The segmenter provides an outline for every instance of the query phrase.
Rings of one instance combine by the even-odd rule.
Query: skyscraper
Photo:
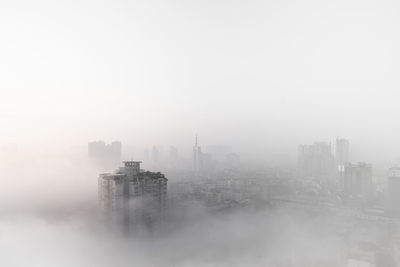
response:
[[[201,148],[198,144],[197,136],[196,134],[195,140],[195,144],[193,147],[193,170],[196,175],[202,170],[203,160],[201,149]]]
[[[117,172],[112,174],[100,174],[99,179],[99,200],[101,205],[114,223],[120,224],[125,230],[130,231],[136,227],[145,226],[151,228],[164,219],[166,210],[167,180],[162,173],[145,171],[140,169],[140,161],[124,161],[124,166],[119,168]]]
[[[116,226],[123,225],[124,217],[124,207],[125,202],[124,193],[124,183],[126,178],[125,174],[108,173],[104,173],[99,175],[98,182],[98,193],[99,203],[112,226]]]
[[[400,167],[393,167],[389,169],[388,176],[387,184],[386,201],[386,206],[385,213],[391,216],[399,218],[400,216],[400,204],[399,206],[400,200]]]

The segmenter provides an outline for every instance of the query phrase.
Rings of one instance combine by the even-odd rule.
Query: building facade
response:
[[[344,166],[344,171],[342,177],[343,192],[345,197],[358,197],[367,198],[371,196],[372,190],[372,165],[362,162],[357,164],[347,163]]]
[[[385,213],[390,216],[399,218],[400,216],[400,204],[399,206],[400,200],[400,167],[393,167],[389,169],[387,183],[386,200],[386,204]]]
[[[141,170],[139,161],[124,161],[124,166],[119,168],[115,173],[100,174],[99,179],[99,201],[104,210],[112,222],[119,224],[124,227],[125,231],[131,232],[140,227],[152,228],[163,221],[166,215],[167,179],[164,174],[157,172],[152,172]]]

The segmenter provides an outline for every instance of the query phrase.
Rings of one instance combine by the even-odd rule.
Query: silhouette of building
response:
[[[400,200],[400,167],[393,167],[389,169],[387,183],[386,202],[386,206],[385,213],[390,216],[396,217],[400,217],[400,204],[399,206]]]
[[[134,231],[137,227],[145,226],[152,229],[156,224],[161,222],[165,216],[166,208],[167,184],[167,179],[162,173],[145,171],[140,169],[140,161],[124,161],[124,166],[119,168],[115,173],[110,173],[100,174],[98,182],[99,186],[99,200],[100,204],[113,223],[123,226],[126,231],[130,232]]]
[[[98,181],[98,192],[99,202],[102,207],[108,216],[109,220],[111,221],[112,225],[118,226],[123,224],[124,216],[124,206],[125,202],[124,191],[124,187],[126,176],[125,174],[120,174],[104,173],[100,175]]]
[[[346,197],[360,197],[367,198],[371,195],[372,189],[372,168],[371,164],[363,163],[364,162],[356,164],[346,163],[344,166],[344,172],[342,176],[343,178],[342,182],[343,188],[343,192]]]
[[[332,176],[334,168],[334,159],[332,154],[331,147],[330,143],[320,142],[316,142],[311,145],[299,145],[298,152],[298,170],[301,177],[327,178],[329,178]]]
[[[197,136],[196,134],[195,140],[195,144],[193,147],[193,170],[195,174],[199,174],[202,170],[203,166],[203,154],[201,150],[201,148],[198,144]]]

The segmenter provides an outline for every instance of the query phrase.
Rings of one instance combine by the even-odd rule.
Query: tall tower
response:
[[[200,146],[198,144],[197,136],[196,134],[195,140],[195,144],[193,147],[193,170],[196,175],[201,171],[202,167],[202,154]]]
[[[140,169],[140,161],[124,161],[124,166],[119,168],[115,173],[110,173],[100,174],[98,181],[99,199],[100,204],[103,208],[110,222],[115,226],[123,229],[126,233],[133,232],[139,227],[145,227],[152,229],[157,225],[161,224],[165,217],[167,205],[167,179],[164,174],[157,172],[151,172]]]

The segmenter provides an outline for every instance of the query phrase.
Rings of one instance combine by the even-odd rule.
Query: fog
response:
[[[342,251],[343,241],[336,239],[330,232],[332,227],[331,218],[315,214],[310,217],[294,209],[279,209],[251,208],[230,211],[226,213],[210,213],[199,203],[191,203],[170,211],[173,215],[167,226],[168,230],[160,235],[155,235],[149,232],[134,238],[125,236],[120,232],[109,231],[100,214],[97,205],[96,179],[89,167],[81,166],[76,159],[56,157],[50,160],[45,158],[31,159],[23,157],[10,162],[15,168],[1,169],[7,186],[1,188],[0,223],[0,247],[3,252],[0,262],[2,266],[234,266],[315,266],[328,266]]]
[[[31,1],[0,2],[1,61],[0,65],[1,79],[0,121],[2,130],[2,143],[16,143],[34,147],[83,144],[92,139],[119,140],[133,144],[173,144],[191,145],[196,131],[206,143],[223,143],[234,144],[249,153],[254,149],[289,151],[299,143],[317,140],[331,140],[338,136],[345,136],[365,146],[396,156],[393,146],[398,146],[399,128],[394,122],[399,111],[397,101],[399,46],[399,7],[397,1],[336,1],[332,3],[317,1],[179,1],[58,1]]]
[[[392,0],[303,1],[289,0],[214,1],[150,0],[0,1],[0,234],[1,266],[327,266],[357,266],[392,267],[387,262],[398,262],[400,218],[396,213],[400,192],[394,179],[400,177],[395,167],[400,165],[399,87],[400,3]],[[147,179],[158,183],[159,220],[146,213],[149,207],[139,205],[146,222],[139,232],[126,234],[123,223],[112,225],[110,216],[126,221],[127,198],[136,193],[134,202],[140,203],[137,185]],[[122,161],[143,161],[141,168],[123,166]],[[346,141],[338,150],[340,137]],[[95,149],[91,151],[90,142],[96,142]],[[143,182],[141,191],[149,190]]]
[[[111,237],[96,229],[97,224],[96,220],[81,220],[79,213],[74,215],[60,217],[56,220],[44,219],[40,217],[34,217],[2,218],[1,228],[2,238],[0,244],[3,251],[7,251],[0,261],[5,266],[157,266],[286,266],[295,262],[297,266],[310,266],[310,262],[320,264],[315,266],[331,266],[326,264],[340,252],[337,242],[331,241],[325,232],[318,236],[322,230],[311,230],[316,234],[310,236],[311,227],[316,226],[309,223],[305,225],[303,221],[289,222],[289,218],[283,217],[278,214],[238,214],[224,218],[212,219],[208,217],[187,225],[183,229],[177,230],[156,240],[130,240]],[[249,228],[248,219],[255,222]]]

